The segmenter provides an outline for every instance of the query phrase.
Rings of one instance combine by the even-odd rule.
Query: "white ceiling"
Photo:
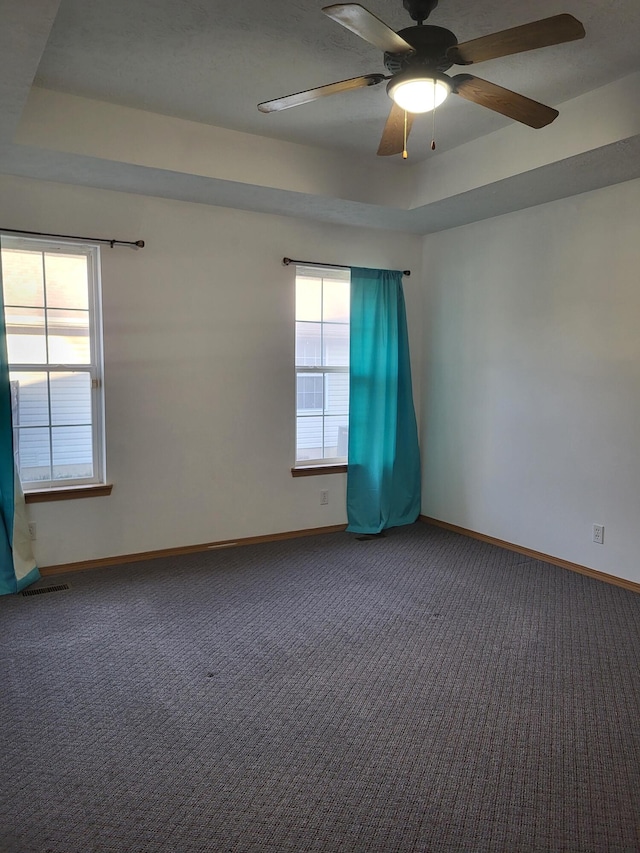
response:
[[[245,132],[365,154],[374,154],[391,104],[383,85],[334,96],[276,114],[264,115],[257,111],[258,102],[362,74],[385,71],[379,51],[320,12],[326,0],[90,0],[63,0],[37,72],[37,85]],[[452,29],[462,41],[568,10],[585,23],[587,39],[475,66],[474,73],[553,106],[640,68],[640,3],[636,0],[538,0],[534,3],[517,0],[440,0],[428,23]],[[454,97],[437,113],[437,131],[441,146],[450,148],[509,124],[508,119]],[[364,0],[363,5],[395,29],[414,25],[400,0]],[[427,155],[428,145],[412,145],[413,158]],[[425,126],[421,138],[431,130],[426,116],[418,123]]]
[[[513,121],[453,96],[437,111],[437,153],[429,152],[430,119],[417,118],[410,143],[410,163],[374,156],[390,105],[383,85],[338,95],[279,113],[264,115],[255,106],[261,101],[361,74],[385,71],[379,51],[322,14],[319,0],[32,0],[0,0],[4,24],[0,40],[0,172],[152,193],[287,213],[302,209],[316,218],[423,232],[436,229],[441,213],[446,227],[530,204],[534,188],[534,202],[566,194],[637,176],[636,129],[621,149],[622,130],[589,149],[569,148],[536,164],[534,150],[562,137],[581,95],[640,73],[640,2],[627,0],[440,0],[428,23],[452,29],[462,41],[565,11],[576,15],[588,31],[584,40],[476,65],[473,73],[560,109],[560,116],[551,127],[538,131],[519,127],[514,137]],[[405,201],[374,205],[356,193],[314,188],[306,194],[323,202],[309,205],[291,195],[300,192],[282,180],[269,189],[268,181],[257,181],[254,202],[247,191],[250,180],[239,180],[237,198],[225,172],[161,167],[154,163],[60,143],[51,151],[43,117],[37,141],[19,126],[19,118],[33,122],[33,87],[103,102],[251,135],[245,142],[254,159],[259,136],[307,146],[348,163],[366,164],[372,181],[389,182],[391,174],[404,186]],[[408,196],[409,186],[440,169],[466,169],[481,138],[499,140],[505,133],[534,158],[508,174],[512,190],[491,180],[484,197],[472,179],[459,195],[477,194],[458,204],[446,197],[422,205]],[[413,25],[400,0],[364,0],[363,5],[395,29]],[[552,170],[527,182],[522,176],[544,167]],[[596,112],[580,118],[597,124],[605,113]],[[196,193],[194,180],[203,179]]]

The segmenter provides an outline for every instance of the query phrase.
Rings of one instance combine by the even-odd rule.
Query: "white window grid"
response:
[[[51,374],[68,374],[87,373],[90,379],[92,468],[93,475],[89,477],[37,480],[23,483],[24,491],[104,483],[106,461],[104,427],[103,359],[100,261],[100,247],[96,244],[8,236],[0,232],[1,248],[40,253],[43,266],[44,298],[42,307],[44,311],[44,336],[47,362],[9,363],[10,374],[43,373],[47,378],[47,392],[48,424],[36,427],[48,429],[50,466],[53,473],[54,462],[53,443],[53,427],[64,427],[61,423],[52,424]],[[85,256],[87,263],[89,336],[90,362],[69,364],[63,363],[49,363],[49,327],[47,307],[47,282],[45,266],[45,254],[55,252]],[[17,439],[19,432],[32,428],[14,424],[14,435]],[[8,308],[34,308],[12,304]]]
[[[296,320],[296,363],[295,367],[296,377],[296,403],[298,399],[298,378],[309,377],[318,377],[322,378],[323,398],[323,407],[315,409],[302,409],[296,406],[296,421],[298,427],[302,419],[317,419],[321,421],[320,445],[324,449],[328,443],[329,424],[333,418],[343,418],[349,411],[335,414],[330,412],[332,401],[332,388],[330,377],[341,375],[347,377],[348,385],[349,368],[348,364],[327,364],[325,331],[328,326],[349,326],[349,322],[331,321],[322,320]],[[325,456],[301,457],[298,438],[296,442],[296,466],[322,465],[346,462],[346,427],[338,426],[338,436],[343,429],[345,435],[337,440],[337,446],[344,445],[344,454],[329,457]],[[298,333],[306,325],[310,327],[320,327],[320,336],[314,340]],[[317,271],[317,280],[331,279],[331,268]],[[303,267],[305,277],[315,277],[314,271],[307,267]],[[335,431],[335,423],[330,430]],[[346,360],[348,363],[348,348]]]

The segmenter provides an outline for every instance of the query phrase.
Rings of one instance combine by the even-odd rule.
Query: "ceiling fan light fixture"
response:
[[[444,75],[431,72],[413,73],[406,75],[398,75],[387,84],[387,92],[394,102],[402,109],[411,113],[422,113],[432,111],[443,103],[452,90],[451,81]]]

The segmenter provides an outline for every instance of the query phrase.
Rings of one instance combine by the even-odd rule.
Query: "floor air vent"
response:
[[[34,589],[29,589],[22,592],[22,596],[33,596],[61,591],[70,589],[70,586],[67,584],[60,584],[46,587],[42,587]]]

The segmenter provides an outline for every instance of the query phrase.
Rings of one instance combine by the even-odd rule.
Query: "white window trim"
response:
[[[105,424],[102,301],[100,246],[96,243],[40,238],[30,238],[6,234],[0,230],[1,247],[29,251],[56,252],[85,255],[87,259],[89,328],[90,332],[90,364],[27,364],[9,363],[9,372],[72,372],[85,371],[89,373],[91,384],[91,421],[93,477],[26,482],[22,484],[25,495],[31,492],[40,492],[106,485],[106,447]]]
[[[294,451],[294,461],[292,469],[292,473],[297,470],[339,467],[347,464],[348,456],[325,457],[317,458],[297,459],[297,439]],[[299,365],[294,362],[295,368],[295,386],[297,394],[297,378],[299,374],[312,374],[325,376],[329,374],[349,374],[351,368],[347,366],[323,365]],[[344,268],[338,267],[311,267],[301,263],[296,266],[296,277],[303,269],[309,272],[318,273],[321,278],[323,273],[340,272],[344,272]],[[318,411],[318,415],[323,416],[323,433],[324,431],[324,415],[327,408],[326,403],[328,391],[326,381],[324,390],[325,398],[325,405],[323,409]],[[298,321],[296,316],[294,327],[298,322],[321,323],[334,321]],[[309,410],[301,417],[312,417],[313,410]],[[296,407],[296,422],[299,415]],[[350,323],[343,323],[350,328]]]

